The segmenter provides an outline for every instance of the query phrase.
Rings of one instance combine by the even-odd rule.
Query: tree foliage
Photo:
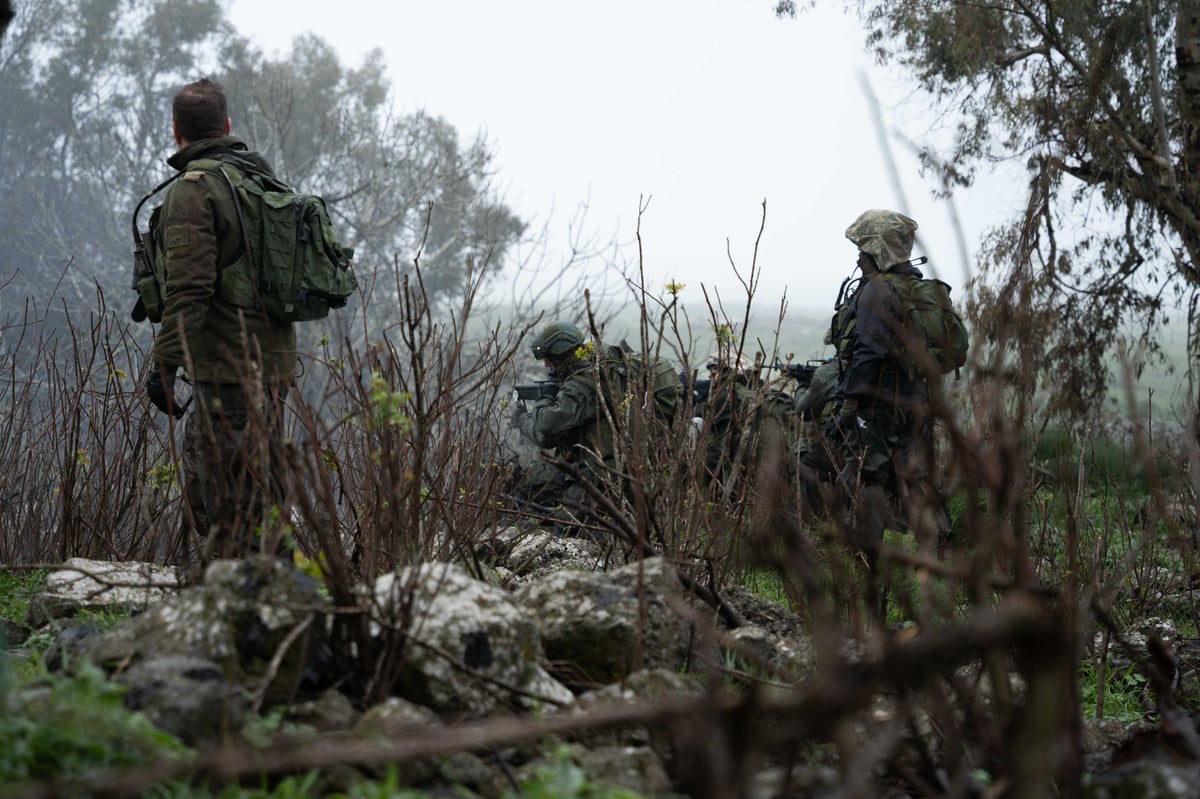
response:
[[[377,279],[374,299],[395,299],[398,271],[405,272],[423,244],[422,266],[431,296],[449,298],[461,291],[471,269],[500,270],[504,253],[525,228],[492,187],[491,150],[482,139],[464,145],[451,124],[423,113],[399,115],[391,107],[391,86],[376,54],[357,69],[346,68],[327,44],[314,37],[301,38],[280,60],[269,59],[229,25],[221,0],[26,0],[0,46],[0,215],[6,221],[6,245],[0,253],[0,317],[12,324],[32,297],[36,317],[94,306],[97,285],[121,311],[130,301],[130,217],[139,198],[171,173],[163,161],[175,150],[170,129],[171,98],[180,85],[207,74],[227,86],[235,132],[272,161],[280,175],[301,190],[324,194],[349,244],[357,247],[356,269],[368,284]],[[394,316],[395,303],[379,302],[377,313]]]
[[[1182,305],[1195,317],[1200,276],[1200,191],[1200,4],[1193,0],[1131,2],[1077,0],[969,2],[954,0],[860,0],[858,10],[866,28],[868,48],[882,64],[899,67],[942,111],[939,127],[950,130],[949,141],[930,142],[923,159],[950,186],[970,186],[980,168],[1002,161],[1018,161],[1027,172],[1029,190],[1023,212],[993,228],[983,244],[984,278],[977,287],[977,329],[1001,336],[1011,333],[1017,306],[1029,313],[1022,357],[1042,367],[1057,407],[1071,412],[1093,408],[1102,397],[1109,374],[1107,357],[1131,327],[1155,352],[1170,308]],[[1200,336],[1193,322],[1189,336],[1190,368],[1200,363]]]

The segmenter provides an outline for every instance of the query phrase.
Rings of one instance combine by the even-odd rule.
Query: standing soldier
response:
[[[930,471],[931,447],[928,385],[923,374],[911,372],[896,351],[907,313],[890,281],[879,279],[884,272],[922,276],[909,261],[918,223],[895,211],[869,210],[860,215],[846,231],[846,237],[858,247],[857,265],[864,277],[851,302],[852,329],[838,347],[846,362],[835,393],[836,409],[826,427],[827,436],[840,445],[843,462],[838,480],[844,488],[862,487],[859,504],[863,513],[859,520],[865,535],[880,537],[889,517],[885,491],[909,503],[921,499]]]
[[[231,557],[255,549],[275,549],[281,542],[262,540],[271,520],[286,516],[281,475],[283,401],[297,374],[296,336],[293,323],[277,321],[261,309],[235,306],[220,292],[222,271],[243,257],[245,239],[235,198],[229,186],[213,173],[188,167],[194,160],[215,158],[229,162],[239,170],[273,177],[270,165],[232,134],[224,92],[220,84],[204,79],[184,86],[174,97],[172,118],[174,138],[179,150],[166,161],[183,174],[170,188],[160,209],[150,218],[158,257],[163,259],[166,280],[161,325],[151,353],[146,389],[150,401],[164,413],[180,418],[186,411],[174,394],[178,371],[186,369],[193,383],[193,400],[185,425],[183,461],[188,506],[198,534],[209,537],[208,553]],[[144,318],[146,311],[135,309],[135,319]]]

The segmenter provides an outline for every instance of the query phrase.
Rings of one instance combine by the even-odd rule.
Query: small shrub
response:
[[[170,735],[155,728],[144,715],[128,712],[121,703],[124,689],[108,681],[98,668],[85,666],[73,677],[46,675],[17,684],[5,673],[0,675],[0,785],[26,780],[44,780],[83,776],[101,769],[144,764],[163,758],[184,756],[186,748]]]
[[[5,618],[20,623],[26,618],[30,601],[45,582],[46,571],[5,571],[0,571],[0,618]]]

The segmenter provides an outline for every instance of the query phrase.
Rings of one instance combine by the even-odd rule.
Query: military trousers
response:
[[[182,458],[187,504],[195,530],[205,541],[204,558],[241,557],[256,551],[282,551],[291,544],[281,539],[288,519],[286,456],[283,445],[283,422],[287,385],[269,384],[249,392],[240,384],[196,383],[193,388],[193,406],[185,424]]]

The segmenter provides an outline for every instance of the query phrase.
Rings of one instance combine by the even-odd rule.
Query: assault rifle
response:
[[[700,406],[707,401],[710,391],[711,383],[711,379],[692,379],[686,371],[679,371],[679,376],[681,391],[686,398],[690,390],[693,408]]]
[[[806,389],[810,386],[821,361],[810,361],[806,363],[784,363],[777,361],[770,368],[784,372],[796,381],[800,390]]]
[[[528,385],[517,385],[514,389],[514,393],[517,399],[524,401],[535,401],[544,398],[556,398],[560,385],[560,381],[556,379],[547,379]]]

